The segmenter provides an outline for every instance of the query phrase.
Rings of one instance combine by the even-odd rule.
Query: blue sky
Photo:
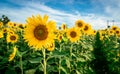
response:
[[[7,15],[10,19],[11,21],[21,23],[25,23],[25,21],[27,18],[28,17],[32,17],[30,16],[39,14],[43,16],[45,14],[49,15],[49,19],[51,20],[55,20],[57,22],[57,26],[59,26],[63,23],[65,23],[70,27],[74,25],[75,21],[79,19],[83,20],[87,23],[90,23],[94,29],[99,29],[108,27],[107,26],[107,22],[105,21],[109,20],[110,21],[109,24],[110,26],[113,25],[112,19],[113,20],[115,20],[115,23],[113,24],[120,26],[120,14],[119,16],[120,10],[120,0],[0,0],[0,16],[4,14],[5,15]]]

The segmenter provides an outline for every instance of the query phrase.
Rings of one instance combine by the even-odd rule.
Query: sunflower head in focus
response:
[[[43,18],[39,15],[35,16],[37,17],[33,16],[27,19],[26,29],[25,27],[24,32],[24,37],[25,41],[27,41],[29,46],[31,46],[35,48],[35,50],[42,50],[40,49],[45,48],[51,45],[51,44],[54,40],[55,36],[54,33],[53,33],[56,28],[55,24],[56,25],[57,24],[53,21],[51,21],[47,22],[48,18],[47,14],[46,16],[45,14]]]
[[[13,52],[10,54],[9,59],[8,61],[12,61],[14,58],[16,54],[17,50],[17,48],[15,46],[13,49]]]
[[[79,28],[80,29],[82,29],[83,28],[85,24],[83,20],[78,20],[75,22],[75,26]]]
[[[81,35],[81,34],[78,28],[76,28],[72,27],[74,28],[69,28],[66,33],[67,37],[71,42],[75,42],[79,40]]]
[[[16,34],[8,34],[7,37],[7,42],[16,43],[18,40],[18,35]]]

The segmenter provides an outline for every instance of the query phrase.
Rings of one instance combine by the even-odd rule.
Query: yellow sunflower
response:
[[[118,27],[116,26],[112,26],[112,30],[114,31],[118,29]]]
[[[85,24],[83,29],[82,29],[84,33],[89,35],[90,33],[91,35],[92,29],[91,25],[87,24]]]
[[[9,42],[14,43],[18,41],[18,35],[16,34],[8,34],[7,37],[7,42]]]
[[[55,49],[55,45],[54,42],[52,43],[51,44],[47,49],[49,51],[53,51]]]
[[[60,43],[63,37],[62,36],[62,34],[59,34],[57,38],[57,39]]]
[[[3,38],[4,36],[2,31],[0,31],[0,38]]]
[[[21,29],[24,29],[24,24],[18,24],[17,27]]]
[[[120,34],[120,30],[117,29],[115,32],[115,34]]]
[[[120,30],[118,28],[115,32],[116,36],[119,37],[120,35]]]
[[[44,47],[45,48],[51,45],[51,42],[53,42],[55,37],[54,33],[53,33],[56,28],[56,23],[53,21],[51,21],[47,22],[48,18],[47,14],[46,16],[45,14],[43,18],[39,15],[35,16],[37,17],[33,16],[32,17],[27,19],[27,22],[26,27],[24,31],[24,37],[25,41],[27,41],[29,46],[32,46],[36,49],[34,50],[39,50]]]
[[[111,35],[109,36],[114,35],[114,30],[110,29],[109,31],[108,29],[108,35]]]
[[[17,48],[15,46],[13,49],[13,52],[10,54],[9,59],[8,61],[12,61],[14,58],[16,54],[17,50]]]
[[[9,29],[8,28],[4,28],[2,29],[3,33],[7,33]]]
[[[66,30],[67,28],[66,24],[64,22],[61,26],[62,31],[63,30]]]
[[[14,34],[15,32],[14,31],[10,29],[8,32],[8,34]]]
[[[13,22],[9,22],[6,24],[10,27],[13,27],[14,25],[14,23]]]
[[[79,28],[80,29],[82,29],[83,28],[85,24],[83,20],[78,20],[75,22],[75,26]]]
[[[0,22],[0,29],[3,25],[3,22]]]
[[[92,36],[96,35],[96,30],[91,30],[91,34],[89,35],[94,35]]]
[[[71,42],[75,42],[79,40],[81,35],[81,34],[78,28],[76,28],[72,27],[74,28],[69,28],[66,33],[68,40],[69,38]]]

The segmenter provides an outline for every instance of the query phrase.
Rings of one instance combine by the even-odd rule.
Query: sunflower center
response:
[[[10,36],[10,40],[16,40],[16,37],[14,36]]]
[[[67,26],[63,25],[63,29],[66,29],[66,27]]]
[[[60,41],[62,38],[62,36],[59,36]]]
[[[45,25],[41,25],[37,26],[34,30],[34,35],[36,39],[41,40],[45,40],[48,36],[48,31]]]
[[[113,33],[113,31],[110,31],[110,33]]]
[[[96,31],[93,32],[96,33]]]
[[[118,28],[114,27],[113,30],[116,30]]]
[[[70,35],[72,38],[76,37],[77,33],[76,35],[76,32],[72,31],[70,34]]]
[[[116,34],[119,34],[119,31],[116,31]]]
[[[78,23],[78,27],[82,27],[83,26],[82,23]]]
[[[88,30],[88,26],[85,26],[84,29],[86,32]]]

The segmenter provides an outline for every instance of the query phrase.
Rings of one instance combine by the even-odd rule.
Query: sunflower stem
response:
[[[70,58],[72,58],[72,46],[71,44],[70,51]]]
[[[61,64],[61,56],[59,59],[59,74],[60,74],[60,70]],[[61,53],[62,45],[63,44],[60,44],[60,50],[59,50]]]
[[[71,62],[72,58],[72,52],[73,44],[71,44],[70,51],[70,59],[69,59]],[[70,66],[70,73],[72,69],[71,68]]]
[[[46,66],[47,62],[46,64],[46,58],[45,49],[42,50],[43,56],[43,62],[44,68],[43,66],[44,74],[46,74]]]
[[[23,74],[23,70],[22,59],[22,55],[20,58],[20,62],[21,74]]]

